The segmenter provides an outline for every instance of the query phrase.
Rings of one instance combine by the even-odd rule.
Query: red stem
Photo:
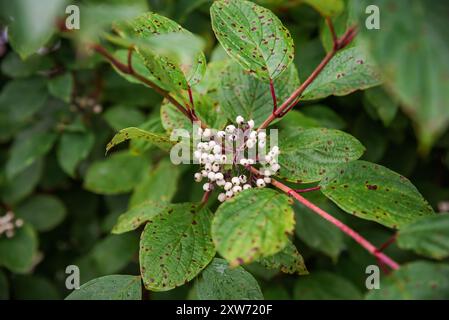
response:
[[[393,243],[396,241],[396,236],[398,235],[394,234],[393,236],[389,238],[386,242],[379,247],[378,252],[382,252],[383,251]]]
[[[335,49],[337,42],[338,44],[338,38],[336,34],[334,26],[331,19],[328,17],[326,17],[326,24],[327,24],[333,40],[333,45]]]
[[[307,188],[303,189],[298,189],[294,190],[295,192],[300,193],[306,193],[308,192],[320,190],[321,187],[320,186],[316,186],[316,187]]]
[[[359,244],[380,261],[394,270],[398,270],[400,266],[388,256],[378,250],[375,246],[362,236],[354,230],[342,222],[320,208],[299,194],[289,187],[274,179],[272,179],[271,184],[287,194],[292,196],[300,203],[311,210],[319,215],[323,218],[331,223],[343,232],[355,240]],[[250,170],[256,174],[259,174],[258,170],[251,167]]]
[[[197,119],[194,107],[194,103],[193,94],[190,86],[188,86],[188,89],[189,99],[191,107],[187,106],[189,110],[192,115],[192,118]]]
[[[321,62],[307,79],[303,82],[299,88],[297,88],[283,104],[263,122],[259,128],[259,130],[268,127],[273,120],[286,114],[299,100],[296,100],[305,90],[316,78],[321,72],[324,68],[335,55],[338,51],[342,49],[350,43],[356,34],[356,28],[351,26],[340,39],[337,39],[333,49],[325,56]]]
[[[270,77],[270,90],[273,102],[273,115],[277,110],[277,99],[274,86],[273,80]]]
[[[169,94],[169,92],[161,88],[151,81],[147,79],[143,76],[137,73],[131,68],[127,65],[124,64],[119,61],[113,56],[104,48],[98,44],[92,44],[91,48],[103,56],[121,72],[132,76],[136,79],[149,86],[153,89],[158,93],[164,97],[175,106],[175,107],[192,121],[198,121],[198,119],[194,118],[180,103]],[[131,54],[129,51],[128,56],[128,64],[131,60]]]

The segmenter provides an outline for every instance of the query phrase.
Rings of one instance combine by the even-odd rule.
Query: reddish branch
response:
[[[375,257],[382,263],[388,266],[394,270],[399,269],[399,265],[394,261],[386,255],[379,250],[370,242],[354,230],[345,224],[317,206],[302,196],[294,190],[280,182],[272,178],[271,184],[280,190],[293,197],[300,203],[306,207],[319,215],[323,218],[331,223],[343,232],[355,240],[359,244]],[[250,169],[252,173],[259,175],[259,173],[257,169],[251,167]]]
[[[293,92],[290,96],[282,105],[265,120],[259,128],[259,130],[268,127],[272,121],[278,118],[283,116],[295,106],[298,102],[301,95],[306,89],[316,78],[337,52],[345,47],[352,41],[355,36],[357,32],[355,27],[350,27],[341,38],[337,39],[334,43],[333,49],[328,53],[317,67],[301,86]]]
[[[131,63],[132,61],[132,49],[129,49],[128,54],[128,65],[122,63],[109,53],[105,48],[98,44],[94,44],[90,47],[104,57],[120,71],[131,76],[150,87],[165,98],[177,108],[181,112],[192,121],[199,121],[194,115],[185,108],[175,99],[171,96],[169,92],[161,88],[157,85],[143,76],[133,70]]]
[[[277,99],[275,91],[274,84],[272,79],[270,79],[270,92],[272,97],[273,103],[273,115],[277,110]]]
[[[316,186],[316,187],[307,188],[303,189],[299,189],[293,190],[297,193],[306,193],[308,192],[320,190],[320,186]]]

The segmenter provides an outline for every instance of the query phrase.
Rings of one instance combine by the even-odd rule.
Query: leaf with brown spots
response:
[[[139,276],[123,275],[110,275],[94,279],[82,285],[78,290],[74,290],[71,294],[66,297],[65,300],[141,300],[142,289],[141,286],[141,279]]]
[[[242,115],[246,119],[253,119],[256,126],[260,125],[267,117],[271,115],[273,108],[272,95],[271,97],[269,83],[260,80],[252,76],[239,65],[229,61],[221,73],[220,80],[220,84],[218,88],[218,99],[225,113],[229,120],[233,121],[238,115]],[[299,80],[298,73],[293,62],[282,75],[273,81],[278,101],[285,101],[290,95],[299,85]]]
[[[288,242],[288,243],[283,250],[271,256],[262,259],[258,261],[260,263],[264,266],[269,269],[278,269],[285,273],[292,274],[307,275],[308,273],[307,269],[304,262],[303,258],[295,246],[292,242]]]
[[[429,216],[419,220],[406,226],[398,232],[397,242],[398,246],[403,249],[410,249],[421,255],[436,259],[443,259],[449,256],[449,213],[442,213],[435,215]]]
[[[349,94],[357,90],[361,90],[376,86],[382,83],[380,74],[376,67],[358,47],[353,47],[337,53],[334,57],[312,83],[303,93],[301,100],[313,100],[325,98],[331,95],[340,96]]]
[[[281,166],[280,175],[290,181],[298,181],[305,183],[320,181],[325,174],[340,164],[360,158],[363,154],[365,149],[361,143],[354,137],[344,132],[338,130],[321,128],[309,128],[311,129],[300,130],[294,135],[281,140],[279,145],[281,153],[279,156],[279,163]]]
[[[185,89],[198,83],[204,74],[206,67],[206,62],[204,54],[201,50],[202,42],[187,30],[183,28],[176,22],[168,18],[152,12],[146,12],[135,18],[124,22],[117,23],[114,28],[122,37],[134,44],[137,52],[144,64],[152,75],[151,80],[163,88],[169,91],[177,91]],[[175,46],[182,42],[186,43],[182,46]]]
[[[370,290],[366,297],[369,300],[431,300],[438,299],[449,300],[449,266],[446,264],[441,264],[422,261],[416,261],[404,265],[399,269],[387,277],[381,277],[380,290]]]
[[[291,202],[288,197],[271,189],[250,189],[240,193],[233,198],[226,201],[217,209],[212,226],[212,236],[218,252],[229,261],[231,266],[236,266],[255,261],[261,258],[270,256],[275,254],[282,250],[289,242],[288,235],[293,233],[294,229],[294,213],[291,207]]]
[[[246,0],[220,0],[213,3],[210,10],[213,29],[217,38],[227,53],[242,66],[244,70],[262,80],[275,79],[285,70],[293,60],[294,54],[294,44],[291,36],[288,30],[284,27],[279,19],[269,10]]]
[[[434,211],[412,183],[406,178],[382,166],[364,161],[355,161],[345,164],[341,164],[324,176],[320,184],[323,193],[345,211],[363,219],[372,220],[391,228],[395,228],[399,229],[408,224],[418,220],[426,216],[433,215]]]
[[[227,262],[223,259],[215,258],[201,274],[195,287],[199,300],[262,300],[263,296],[260,288],[256,280],[251,274],[241,267],[230,268]]]
[[[200,208],[198,204],[190,203],[182,203],[180,204],[172,204],[163,211],[152,218],[147,224],[141,236],[139,256],[142,278],[146,289],[154,291],[166,291],[182,285],[196,277],[201,270],[206,267],[215,255],[215,250],[210,233],[212,214],[208,208]]]

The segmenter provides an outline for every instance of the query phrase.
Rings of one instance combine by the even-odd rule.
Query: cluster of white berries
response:
[[[8,239],[9,238],[13,237],[15,233],[15,229],[23,226],[23,220],[21,219],[15,219],[15,215],[12,211],[8,211],[4,216],[0,216],[0,235],[1,237],[4,233]]]
[[[271,176],[277,173],[280,167],[276,160],[280,152],[278,146],[274,146],[268,153],[257,157],[243,157],[245,150],[254,149],[257,145],[260,149],[265,149],[267,136],[265,132],[253,130],[255,124],[253,119],[246,122],[242,116],[237,116],[236,121],[237,127],[231,124],[226,127],[224,131],[215,132],[208,128],[204,129],[198,128],[198,135],[201,141],[197,144],[193,155],[203,169],[193,175],[196,182],[201,182],[204,178],[208,180],[203,186],[203,190],[207,192],[211,191],[217,187],[223,188],[223,192],[218,195],[218,200],[222,202],[233,197],[236,194],[244,190],[254,187],[262,188],[271,182]],[[255,175],[248,172],[247,167],[261,162],[260,175]],[[230,145],[234,148],[234,142],[240,142],[240,145],[236,145],[236,149],[229,150],[226,148]],[[244,166],[244,171],[239,165]]]

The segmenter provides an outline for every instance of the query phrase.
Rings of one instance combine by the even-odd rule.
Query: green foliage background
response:
[[[212,1],[204,0],[78,1],[81,8],[81,30],[71,34],[57,29],[50,23],[58,17],[64,21],[64,1],[12,1],[1,0],[0,14],[3,36],[0,45],[1,68],[0,81],[0,216],[11,210],[26,223],[12,239],[0,238],[0,299],[62,299],[70,293],[65,287],[65,266],[78,265],[81,271],[81,283],[104,276],[119,274],[139,275],[139,234],[135,232],[122,233],[113,228],[118,218],[129,206],[143,201],[166,202],[198,202],[202,195],[201,186],[193,182],[194,167],[171,165],[161,150],[136,142],[105,156],[105,146],[118,130],[128,127],[137,127],[160,133],[186,123],[160,121],[160,117],[174,112],[156,93],[143,85],[127,81],[99,56],[87,50],[87,43],[98,39],[114,20],[128,18],[149,10],[171,18],[202,39],[207,60],[211,66],[221,64],[228,57],[215,38],[211,26],[209,10]],[[447,22],[436,13],[448,13],[448,6],[436,1],[394,1],[394,4],[374,0],[381,8],[381,32],[372,33],[362,28],[356,44],[365,46],[369,55],[377,62],[376,71],[384,77],[384,85],[353,92],[351,82],[334,85],[333,74],[322,73],[320,83],[326,83],[312,92],[279,124],[283,129],[323,127],[342,130],[355,136],[367,148],[362,160],[379,163],[409,178],[438,213],[449,210],[449,99],[448,95],[449,57]],[[449,298],[447,249],[423,245],[418,248],[416,230],[425,238],[435,230],[444,239],[448,239],[448,224],[412,225],[398,242],[402,247],[416,250],[420,254],[442,260],[438,272],[413,251],[399,250],[395,242],[385,252],[404,266],[397,276],[407,289],[405,293],[396,291],[395,282],[382,274],[382,290],[368,293],[365,287],[365,266],[376,263],[375,259],[333,226],[295,203],[296,227],[294,241],[310,272],[308,276],[291,275],[268,269],[260,262],[226,271],[243,283],[232,293],[239,297],[276,299]],[[304,1],[262,0],[256,2],[274,11],[290,32],[295,45],[294,60],[300,80],[304,81],[331,47],[331,39],[321,14],[330,15],[340,35],[355,17],[351,17],[351,1]],[[206,283],[220,283],[213,268],[221,269],[226,262],[216,258],[197,280],[170,291],[149,293],[150,299],[225,298],[231,296],[226,283],[211,289]],[[378,246],[394,234],[382,225],[347,215],[321,194],[309,194],[308,198],[361,233]],[[407,279],[410,275],[419,278],[423,289],[416,293],[414,287],[407,288]],[[136,285],[137,277],[111,279],[110,284]],[[391,43],[409,43],[408,52],[400,45],[385,48],[377,44],[384,40]],[[339,57],[334,72],[346,72],[344,55]],[[119,292],[114,298],[141,298],[133,293]],[[189,51],[189,45],[174,41],[168,45]],[[353,82],[371,76],[356,71]],[[284,99],[298,85],[293,85],[281,94]],[[222,108],[236,105],[231,96]],[[35,19],[25,19],[27,12],[35,12]],[[216,89],[217,84],[208,84],[203,90]],[[126,230],[143,229],[137,223]],[[243,268],[256,277],[260,290],[254,280]],[[327,97],[330,87],[336,95]],[[287,87],[294,81],[286,77]],[[211,203],[210,208],[215,210],[217,203]],[[366,1],[358,1],[359,9]],[[216,124],[223,125],[224,116]],[[312,99],[328,97],[317,102]],[[410,70],[421,70],[417,75]]]

